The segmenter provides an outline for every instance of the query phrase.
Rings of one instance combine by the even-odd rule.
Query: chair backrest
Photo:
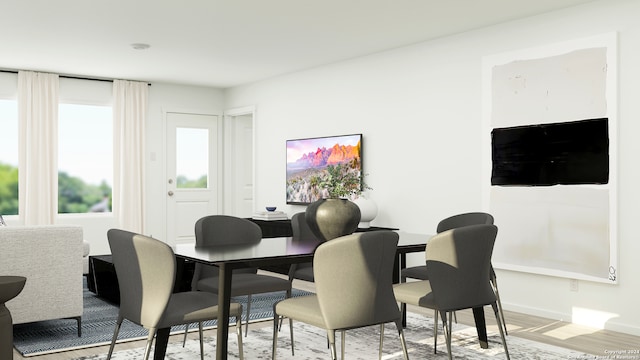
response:
[[[440,221],[437,227],[437,233],[460,227],[472,225],[490,224],[494,224],[494,219],[492,215],[487,213],[481,212],[471,212],[467,213],[464,213],[451,216]]]
[[[319,241],[311,229],[306,221],[305,212],[300,212],[293,215],[291,219],[292,232],[292,236],[293,240],[310,240]]]
[[[211,215],[198,219],[195,225],[195,229],[196,247],[219,245],[230,245],[253,244],[260,242],[262,238],[262,232],[260,227],[255,223],[247,219],[225,215]],[[194,275],[192,281],[192,288],[195,288],[195,284],[199,279],[218,276],[218,267],[206,265],[196,263],[194,271]],[[235,273],[257,273],[257,268],[245,268],[234,270]]]
[[[399,234],[389,231],[372,231],[343,236],[321,244],[316,250],[313,262],[316,292],[327,329],[346,329],[394,321],[400,318],[400,314],[392,286],[392,275]]]
[[[107,233],[109,245],[111,249],[113,262],[117,274],[120,293],[120,315],[137,324],[149,328],[156,327],[164,313],[172,293],[175,279],[176,267],[175,255],[168,245],[158,240],[149,237],[118,229],[110,229]]]
[[[434,296],[427,301],[433,301],[439,310],[446,311],[452,311],[489,304],[497,299],[488,279],[490,272],[490,262],[498,228],[494,225],[472,225],[446,231],[433,236],[427,243],[425,254],[427,274],[433,290],[429,296]]]
[[[260,227],[255,223],[247,219],[225,215],[211,215],[198,219],[195,226],[196,247],[203,246],[219,245],[242,244],[254,244],[260,242],[262,238],[262,232]]]
[[[292,233],[292,240],[295,242],[303,242],[307,241],[312,242],[321,242],[313,232],[309,226],[306,220],[305,212],[300,212],[293,215],[291,219]],[[295,264],[291,266],[289,276],[290,280],[296,276],[296,271],[312,267],[312,263],[301,263],[299,264]],[[301,278],[308,281],[313,281],[313,277],[309,277],[309,279],[306,275]]]

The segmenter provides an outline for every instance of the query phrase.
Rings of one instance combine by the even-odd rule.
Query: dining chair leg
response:
[[[508,350],[505,334],[503,330],[502,320],[500,319],[498,306],[497,306],[496,302],[495,302],[491,304],[495,315],[497,324],[500,332],[501,338],[505,352],[505,353],[507,360],[510,360],[510,356]]]
[[[505,335],[508,335],[507,325],[505,319],[502,306],[498,289],[497,282],[495,278],[492,278],[491,281],[492,286],[497,299],[497,304],[502,322],[504,327],[504,331]]]
[[[379,350],[379,360],[383,359],[382,358],[383,343],[384,335],[384,324],[380,324],[380,331]]]
[[[438,320],[439,312],[436,310],[434,310],[434,326],[433,330],[434,336],[434,354],[437,354],[437,347],[438,327]]]
[[[294,353],[294,335],[293,326],[293,322],[291,318],[289,318],[290,330],[291,347],[292,355],[292,356],[296,355]]]
[[[272,351],[272,360],[276,360],[277,345],[278,331],[278,317],[276,313],[275,312],[275,305],[274,307],[274,321],[273,330]]]
[[[329,342],[329,346],[332,360],[337,360],[337,354],[335,342],[335,330],[327,330],[327,335]]]
[[[185,330],[183,340],[183,342],[182,346],[185,347],[188,333],[189,325],[190,324],[185,324]]]
[[[285,299],[288,298],[290,298],[292,293],[291,288],[290,289],[286,291]],[[280,317],[279,327],[278,330],[280,330],[282,325],[283,319],[283,317]],[[290,280],[290,284],[292,281],[293,280]],[[296,264],[292,265],[293,266]]]
[[[450,312],[448,313],[441,313],[445,338],[449,360],[452,360],[451,342],[452,328],[452,316]],[[447,318],[448,315],[448,320]]]
[[[144,356],[144,360],[148,360],[149,358],[151,347],[154,338],[156,333],[156,329],[155,328],[151,328],[150,330],[149,328],[149,332],[145,349]]]
[[[403,352],[403,355],[405,360],[409,360],[408,350],[406,344],[406,342],[403,329],[399,323],[398,326],[399,337],[400,339]]]
[[[408,351],[406,345],[406,343],[402,326],[402,322],[399,318],[395,323],[398,331],[398,335],[401,342],[401,346],[403,351],[403,355],[405,360],[409,360]],[[379,360],[382,360],[382,355],[383,349],[385,324],[380,324],[380,335],[379,356]]]
[[[346,337],[346,330],[343,330],[341,333],[341,360],[344,360]]]
[[[236,328],[238,345],[239,355],[239,360],[244,360],[243,348],[242,337],[242,321],[241,314],[240,316],[236,316]]]
[[[117,338],[119,333],[120,327],[123,321],[123,317],[118,317],[118,318],[114,332],[110,346],[107,357],[107,360],[110,360],[112,355]]]
[[[204,360],[204,355],[203,336],[203,324],[201,320],[200,322],[198,322],[199,337],[199,341],[200,349],[201,360]]]
[[[403,327],[406,327],[406,303],[401,303],[400,306],[400,310],[403,317],[403,323],[404,321]]]
[[[248,333],[248,328],[250,317],[250,312],[252,295],[250,294],[249,293],[247,300],[247,310],[246,314],[245,333],[245,337],[247,337]]]
[[[453,360],[453,356],[451,354],[451,334],[452,330],[451,325],[453,319],[453,315],[451,315],[451,312],[441,312],[440,314],[442,318],[442,329],[444,333],[444,340],[447,345],[447,351],[449,360]]]

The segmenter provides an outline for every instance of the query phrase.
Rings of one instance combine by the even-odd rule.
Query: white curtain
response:
[[[58,100],[59,76],[55,74],[38,73],[29,71],[19,71],[18,76],[19,155],[19,211],[22,223],[26,225],[49,225],[55,222],[58,210],[58,160]]]
[[[138,233],[144,233],[145,205],[145,126],[148,98],[148,83],[120,80],[114,80],[113,87],[114,151],[114,176],[113,199],[113,211],[119,222],[119,226],[123,229]]]

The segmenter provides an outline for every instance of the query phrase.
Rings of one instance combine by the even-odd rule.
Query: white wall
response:
[[[640,22],[636,21],[640,10],[640,2],[633,0],[603,0],[585,5],[318,68],[232,89],[225,91],[225,107],[230,108],[248,105],[256,105],[256,208],[273,204],[292,214],[305,208],[285,205],[285,139],[363,132],[363,160],[369,183],[374,189],[370,195],[378,204],[380,213],[373,225],[398,227],[404,231],[432,233],[439,220],[454,213],[481,209],[482,56],[584,37],[614,31],[619,32],[619,184],[618,215],[619,281],[617,285],[580,282],[578,292],[570,292],[568,279],[505,271],[498,271],[500,290],[505,308],[548,317],[590,324],[614,330],[640,335],[640,315],[635,304],[640,282],[640,263],[635,258],[640,252],[635,230],[636,205],[640,200],[640,172],[635,155],[640,151],[636,136],[640,129],[637,85],[640,81]]]

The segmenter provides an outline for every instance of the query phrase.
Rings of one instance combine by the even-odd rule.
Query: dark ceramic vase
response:
[[[305,212],[305,219],[311,230],[315,234],[317,238],[323,241],[334,239],[341,236],[352,234],[357,230],[361,215],[359,207],[354,203],[345,199],[324,199],[313,202],[309,205]]]

